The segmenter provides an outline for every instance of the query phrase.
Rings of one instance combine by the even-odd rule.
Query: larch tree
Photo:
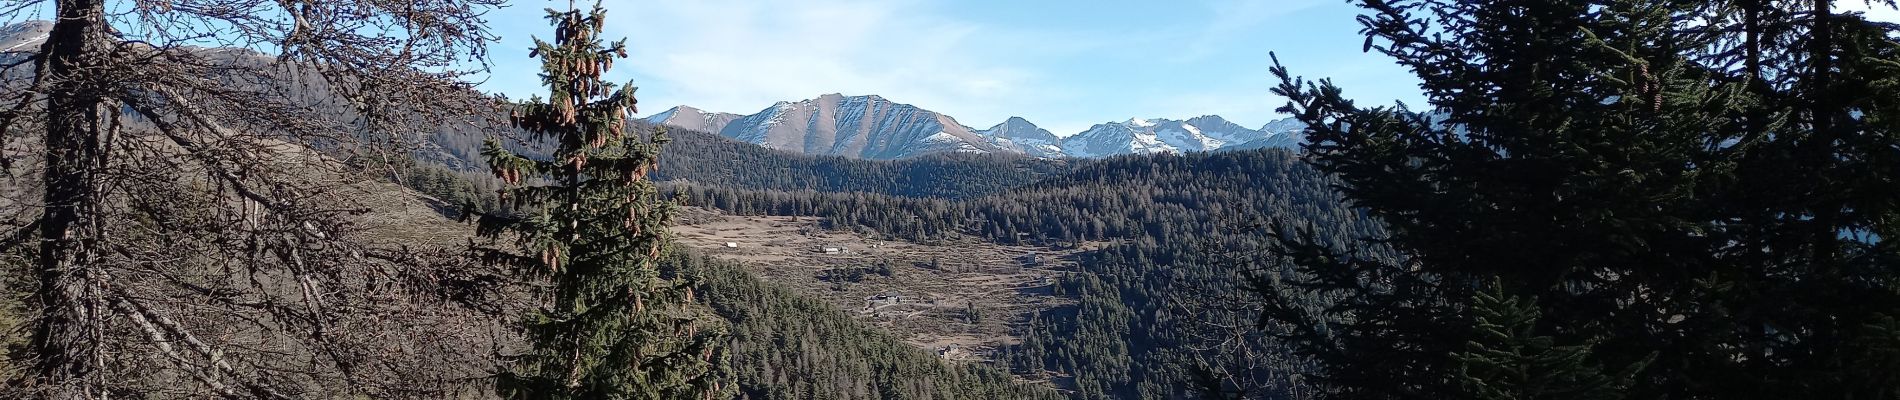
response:
[[[601,80],[617,59],[628,56],[624,40],[608,43],[599,38],[606,12],[597,4],[589,11],[570,6],[568,10],[548,10],[547,17],[556,30],[551,43],[537,38],[529,56],[542,59],[542,81],[550,91],[548,99],[536,97],[515,105],[512,122],[536,140],[555,144],[550,158],[534,159],[510,152],[491,139],[482,152],[496,176],[509,186],[502,190],[503,210],[481,215],[477,231],[489,238],[519,246],[481,246],[489,262],[510,266],[543,282],[541,305],[520,325],[532,348],[511,358],[497,385],[503,397],[529,399],[707,399],[725,396],[725,334],[718,318],[695,304],[691,280],[658,263],[669,248],[668,227],[677,205],[662,199],[648,175],[656,169],[661,146],[668,141],[661,129],[643,135],[629,121],[636,108],[635,87]]]
[[[396,147],[492,105],[462,78],[485,68],[485,12],[500,5],[496,0],[343,1],[307,0],[41,0],[0,4],[0,17],[23,42],[0,55],[0,137],[5,143],[4,252],[31,288],[23,313],[31,319],[26,346],[9,357],[22,373],[8,378],[4,397],[74,399],[143,396],[182,398],[400,397],[442,395],[462,380],[483,377],[480,340],[462,323],[482,313],[450,304],[458,288],[440,285],[461,275],[399,246],[375,246],[364,225],[364,183],[385,178],[373,168],[407,156]]]
[[[1387,55],[1419,77],[1430,109],[1359,106],[1329,81],[1304,81],[1275,65],[1289,112],[1308,125],[1305,158],[1339,178],[1341,193],[1389,228],[1383,235],[1344,245],[1322,243],[1300,228],[1277,232],[1279,265],[1256,273],[1253,287],[1266,298],[1262,323],[1315,365],[1307,373],[1336,398],[1468,398],[1520,396],[1590,398],[1892,398],[1900,393],[1894,317],[1900,303],[1900,191],[1900,123],[1900,29],[1839,11],[1832,0],[1719,2],[1359,0],[1366,50]],[[1893,1],[1853,2],[1893,8]]]

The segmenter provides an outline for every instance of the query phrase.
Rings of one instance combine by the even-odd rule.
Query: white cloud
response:
[[[993,28],[938,16],[927,2],[908,0],[859,1],[851,0],[780,1],[736,0],[668,1],[622,0],[607,3],[608,10],[633,10],[640,16],[611,15],[607,36],[627,36],[633,53],[630,61],[640,76],[643,96],[649,113],[674,104],[687,104],[710,110],[749,114],[778,101],[810,98],[823,93],[874,94],[964,118],[982,118],[961,122],[982,127],[1000,121],[1009,110],[1043,95],[1033,70],[987,51],[984,32]]]

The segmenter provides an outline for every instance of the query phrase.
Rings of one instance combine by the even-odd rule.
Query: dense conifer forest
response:
[[[1061,377],[1074,381],[1076,398],[1161,398],[1186,395],[1199,365],[1220,360],[1213,329],[1220,325],[1247,325],[1251,315],[1204,311],[1236,300],[1241,273],[1257,261],[1246,249],[1258,249],[1268,226],[1291,232],[1304,231],[1334,243],[1381,232],[1379,226],[1341,204],[1329,186],[1336,183],[1300,163],[1295,155],[1282,149],[1237,152],[1121,157],[1081,164],[1070,172],[999,193],[961,200],[904,197],[867,193],[783,192],[692,186],[685,189],[689,203],[741,214],[820,216],[837,229],[863,230],[902,240],[925,241],[967,236],[996,242],[1064,246],[1101,242],[1107,246],[1085,254],[1079,270],[1060,279],[1055,293],[1077,299],[1078,306],[1045,311],[1027,322],[1025,343],[1008,356],[1010,367],[1025,375]],[[1292,394],[1302,389],[1285,379],[1300,365],[1282,357],[1273,366],[1262,365],[1243,371],[1260,384]],[[1273,354],[1266,340],[1253,333],[1245,344],[1261,354]]]
[[[655,177],[663,181],[706,184],[729,188],[786,191],[857,192],[909,197],[965,198],[993,193],[1065,171],[1078,161],[1042,159],[1006,154],[943,153],[890,161],[872,161],[833,156],[813,156],[784,153],[706,133],[679,129],[667,129],[672,142],[668,144]]]
[[[831,156],[802,155],[773,150],[707,133],[666,127],[669,142],[663,149],[655,180],[739,189],[798,192],[871,193],[905,197],[964,198],[994,193],[1068,171],[1083,160],[1043,159],[1005,154],[940,153],[898,160],[878,161]],[[442,175],[459,175],[477,185],[448,191],[493,191],[493,184],[476,172],[485,168],[478,158],[481,141],[466,134],[440,132],[431,136],[429,150],[420,162],[422,186],[448,184]],[[531,157],[545,157],[547,143],[529,140],[503,142],[505,147]],[[637,130],[652,128],[636,121]]]
[[[1012,399],[1036,400],[1064,398],[1053,389],[1016,380],[1005,371],[978,364],[948,363],[927,351],[902,342],[888,334],[854,320],[832,305],[810,298],[784,286],[764,282],[740,265],[684,251],[671,254],[666,264],[682,275],[692,276],[706,302],[732,323],[734,375],[746,399],[941,399],[945,400]]]
[[[1080,163],[1073,171],[993,194],[962,199],[897,196],[875,192],[843,192],[751,190],[695,184],[681,185],[689,203],[746,215],[797,215],[825,217],[839,229],[868,229],[884,236],[909,240],[941,239],[948,235],[969,235],[1006,243],[1030,243],[1072,246],[1085,241],[1118,240],[1192,240],[1202,233],[1234,230],[1246,218],[1272,218],[1287,215],[1313,216],[1336,226],[1351,215],[1337,204],[1323,176],[1300,164],[1296,156],[1284,150],[1256,150],[1239,152],[1121,157]]]

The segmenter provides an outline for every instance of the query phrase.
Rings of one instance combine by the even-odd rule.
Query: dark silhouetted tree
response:
[[[1900,231],[1900,158],[1893,155],[1900,136],[1900,92],[1893,84],[1900,55],[1895,26],[1835,12],[1832,1],[1717,1],[1713,2],[1360,0],[1367,49],[1392,57],[1419,77],[1431,110],[1357,106],[1329,81],[1305,82],[1276,65],[1288,111],[1308,125],[1307,160],[1340,178],[1343,195],[1387,226],[1387,234],[1334,244],[1291,231],[1279,234],[1281,265],[1254,276],[1256,290],[1268,299],[1262,322],[1318,365],[1310,373],[1337,398],[1460,398],[1470,386],[1554,387],[1604,376],[1629,377],[1628,385],[1592,398],[1890,398],[1900,391],[1891,375],[1868,374],[1859,366],[1892,364],[1896,353],[1855,351],[1893,337],[1891,319],[1900,306],[1900,249],[1891,238]],[[1489,283],[1505,298],[1535,299],[1536,322],[1486,346],[1531,346],[1564,353],[1590,346],[1577,369],[1531,382],[1504,374],[1458,375],[1468,343],[1493,336],[1472,299]]]

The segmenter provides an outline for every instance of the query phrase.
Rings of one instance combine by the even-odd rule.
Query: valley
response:
[[[782,216],[738,216],[692,207],[673,230],[679,243],[709,256],[740,262],[763,278],[828,302],[855,318],[888,331],[905,342],[952,360],[993,362],[998,351],[1020,343],[1022,326],[1037,312],[1073,304],[1074,300],[1051,293],[1058,277],[1076,272],[1077,254],[1093,246],[1060,250],[1035,246],[1008,246],[968,239],[930,244],[880,240],[853,232],[821,229],[819,218]]]

